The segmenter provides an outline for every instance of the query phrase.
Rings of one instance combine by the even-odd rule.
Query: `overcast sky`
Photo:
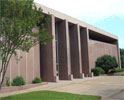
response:
[[[116,35],[119,37],[120,48],[124,48],[124,15],[124,0],[33,0],[38,3],[39,3],[48,7],[64,13],[71,16],[81,20],[82,21],[86,22],[106,31]]]

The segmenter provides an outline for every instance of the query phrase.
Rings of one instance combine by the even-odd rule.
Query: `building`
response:
[[[106,54],[113,56],[115,56],[118,62],[119,63],[120,63],[120,59],[118,43],[118,37],[99,29],[95,27],[78,20],[66,15],[46,7],[41,5],[37,4],[37,6],[42,8],[44,13],[46,16],[49,12],[51,16],[50,26],[48,30],[49,34],[54,36],[54,39],[45,46],[42,46],[39,44],[31,49],[29,53],[25,53],[21,51],[17,51],[19,52],[17,53],[23,57],[17,64],[15,59],[13,56],[12,58],[9,65],[6,76],[10,78],[10,81],[12,81],[14,77],[18,76],[22,76],[25,79],[26,83],[31,83],[33,79],[37,76],[41,77],[44,81],[51,82],[55,82],[58,80],[71,80],[74,78],[83,78],[83,74],[86,76],[91,76],[91,68],[95,67],[95,62],[97,58],[102,56]]]

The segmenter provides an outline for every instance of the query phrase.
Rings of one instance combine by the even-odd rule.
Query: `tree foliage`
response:
[[[121,67],[124,68],[124,49],[120,49],[120,53],[121,61]]]
[[[124,49],[120,49],[120,54],[121,56],[124,55]]]
[[[116,58],[108,55],[105,55],[97,59],[96,64],[96,66],[100,67],[106,72],[104,73],[108,73],[110,69],[113,69],[118,67],[118,62],[117,64]]]
[[[35,5],[33,0],[0,0],[0,57],[2,64],[0,68],[0,78],[2,78],[2,80],[0,82],[0,88],[1,88],[5,75],[8,65],[10,60],[13,55],[17,56],[17,50],[21,50],[25,52],[28,52],[30,49],[32,47],[39,43],[44,44],[45,44],[53,38],[52,36],[49,36],[46,30],[47,26],[48,28],[49,17],[46,17],[43,13],[41,8],[37,8],[37,6]],[[38,28],[38,31],[35,31],[35,28]]]
[[[121,58],[121,67],[124,68],[124,55],[122,55]]]

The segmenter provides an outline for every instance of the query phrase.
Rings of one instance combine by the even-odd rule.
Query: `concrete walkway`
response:
[[[104,99],[101,100],[124,100],[124,90],[122,90],[120,91],[119,92],[112,95]]]
[[[79,79],[75,79],[72,81],[61,81],[57,83],[49,83],[45,85],[40,86],[33,88],[25,90],[23,90],[15,92],[0,94],[0,97],[16,94],[27,92],[33,91],[44,90],[58,91],[63,92],[68,92],[73,93],[80,94],[95,95],[102,96],[102,100],[124,100],[124,76],[102,76],[98,77],[91,78]]]

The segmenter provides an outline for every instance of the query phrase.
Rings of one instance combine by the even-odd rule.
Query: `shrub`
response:
[[[10,84],[10,78],[8,77],[6,77],[6,86],[8,86],[9,88]]]
[[[113,69],[112,68],[111,73],[121,72],[124,72],[124,68],[120,69]]]
[[[42,81],[40,77],[35,77],[35,78],[32,82],[33,84],[37,83],[41,83]]]
[[[17,77],[13,79],[12,86],[18,86],[25,85],[25,82],[22,76],[17,76]]]
[[[94,73],[94,76],[99,76],[100,74],[104,74],[105,73],[103,69],[99,67],[94,67],[96,68],[92,68],[91,71],[92,72]]]
[[[100,67],[106,72],[104,73],[108,73],[110,69],[113,69],[118,67],[118,62],[117,64],[116,58],[108,55],[105,55],[97,59],[96,64],[96,66]]]

